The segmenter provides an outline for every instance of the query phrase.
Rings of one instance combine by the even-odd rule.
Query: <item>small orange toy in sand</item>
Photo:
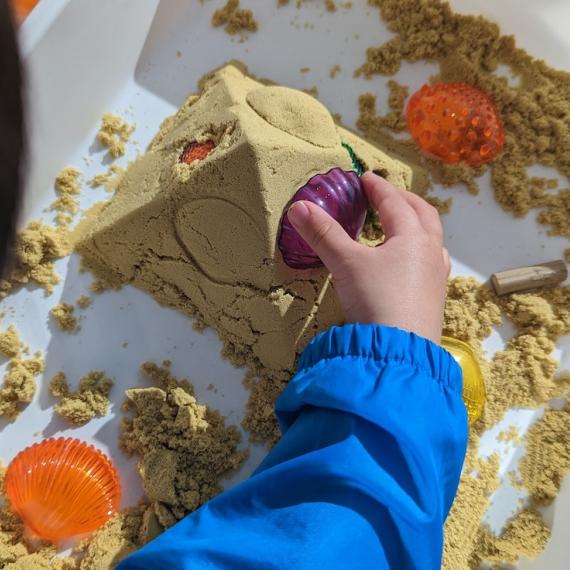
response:
[[[185,163],[190,164],[197,160],[204,160],[212,151],[215,147],[214,142],[209,140],[201,143],[197,142],[192,142],[187,145],[184,150],[180,158],[180,161]]]
[[[455,163],[464,162],[472,166],[477,166],[494,159],[501,150],[505,139],[503,127],[494,104],[490,97],[480,89],[465,84],[446,84],[425,85],[411,97],[407,109],[407,122],[409,131],[423,151],[447,163]]]
[[[117,473],[109,459],[94,447],[77,439],[67,438],[51,438],[27,448],[16,456],[7,469],[5,482],[6,494],[13,511],[21,517],[25,525],[34,536],[43,540],[56,541],[94,531],[116,513],[120,500],[120,485]]]

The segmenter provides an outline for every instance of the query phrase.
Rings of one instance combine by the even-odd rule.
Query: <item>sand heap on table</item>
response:
[[[329,111],[310,95],[288,88],[263,84],[246,75],[238,66],[228,65],[203,79],[199,96],[191,96],[175,115],[166,120],[145,154],[130,166],[111,201],[94,209],[85,219],[78,248],[93,271],[115,283],[130,283],[152,293],[159,302],[196,316],[217,330],[236,362],[247,363],[262,372],[291,373],[297,354],[315,333],[341,321],[342,316],[325,270],[295,271],[285,265],[275,245],[282,212],[298,188],[314,175],[338,166],[349,170],[353,164],[342,143],[348,143],[368,169],[379,171],[397,186],[407,189],[411,182],[411,171],[359,137],[335,124]],[[203,156],[188,164],[180,160],[184,154],[190,155],[197,144]]]

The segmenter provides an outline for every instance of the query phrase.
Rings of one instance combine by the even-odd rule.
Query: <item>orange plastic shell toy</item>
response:
[[[35,537],[50,541],[57,541],[94,531],[115,514],[119,506],[121,490],[118,475],[110,460],[93,446],[79,440],[70,438],[51,438],[25,449],[17,455],[8,467],[5,480],[6,494],[13,511],[20,516],[27,528]]]
[[[210,140],[200,143],[195,141],[188,144],[180,157],[180,161],[187,164],[191,164],[197,160],[203,160],[214,150],[215,146],[214,142]]]
[[[502,149],[505,139],[503,126],[493,102],[487,94],[479,89],[464,83],[445,84],[425,85],[411,97],[407,109],[407,120],[408,128],[416,142],[424,152],[447,163],[456,163],[463,162],[475,167],[494,159]]]

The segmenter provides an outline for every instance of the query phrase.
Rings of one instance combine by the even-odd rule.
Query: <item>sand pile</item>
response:
[[[247,456],[247,452],[237,449],[241,438],[236,426],[226,426],[223,416],[197,401],[191,384],[186,380],[178,380],[172,376],[167,362],[162,366],[147,362],[142,366],[143,372],[154,382],[152,387],[131,389],[126,391],[124,410],[133,413],[122,420],[120,443],[123,450],[130,455],[134,454],[140,458],[139,469],[146,495],[162,528],[168,528],[222,491],[221,480],[239,466]]]
[[[32,401],[36,391],[36,378],[44,371],[45,363],[39,352],[32,357],[27,357],[28,349],[22,342],[19,334],[15,327],[12,325],[0,334],[0,360],[8,359],[7,369],[0,387],[0,416],[12,420],[16,419],[23,407]]]
[[[246,364],[267,383],[286,381],[293,373],[296,357],[314,334],[342,321],[342,315],[325,270],[295,271],[285,266],[276,250],[276,239],[282,211],[298,187],[315,174],[337,166],[350,169],[353,163],[342,143],[349,143],[367,168],[381,172],[402,189],[410,185],[410,170],[350,132],[336,126],[329,112],[311,96],[285,87],[262,85],[231,64],[204,79],[199,97],[190,97],[176,115],[166,119],[146,154],[130,166],[111,201],[88,212],[80,230],[82,237],[77,248],[97,275],[112,284],[129,283],[148,291],[163,305],[175,307],[216,329],[225,344],[225,353],[237,364]],[[207,155],[188,164],[180,158],[198,148],[209,148]]]

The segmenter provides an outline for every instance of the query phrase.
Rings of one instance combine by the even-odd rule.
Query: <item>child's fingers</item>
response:
[[[439,215],[436,209],[422,198],[412,192],[402,192],[403,196],[416,213],[422,226],[427,233],[435,238],[441,243],[443,242],[443,229]]]
[[[412,235],[417,233],[422,227],[419,221],[417,213],[407,201],[403,195],[404,193],[396,189],[388,182],[375,174],[368,172],[362,176],[363,186],[369,201],[373,208],[377,211],[380,222],[388,239],[396,235]]]
[[[320,207],[310,202],[300,201],[293,204],[288,210],[287,215],[289,220],[302,237],[315,252],[331,273],[335,274],[335,269],[339,267],[341,261],[351,254],[348,253],[359,247],[357,243],[353,241],[339,223]]]

